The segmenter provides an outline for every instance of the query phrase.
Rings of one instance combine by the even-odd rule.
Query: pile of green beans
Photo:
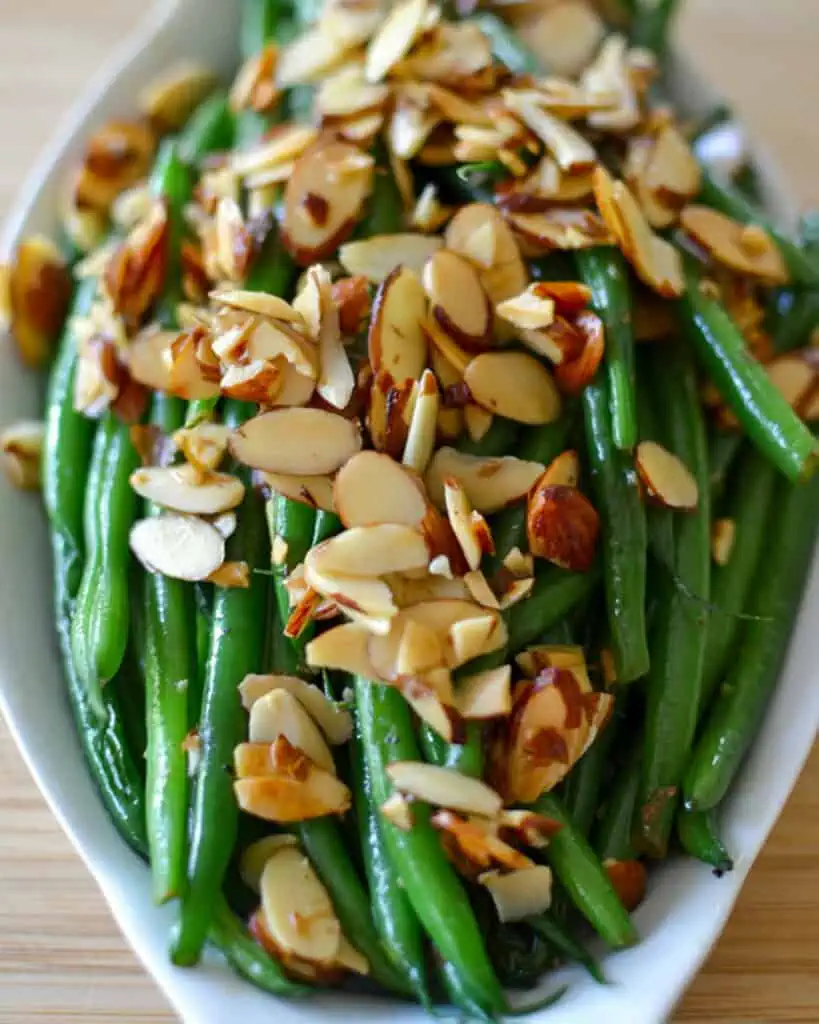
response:
[[[454,443],[461,454],[487,458],[510,455],[547,466],[570,448],[580,457],[580,483],[600,518],[599,550],[589,572],[575,572],[538,560],[529,596],[501,612],[508,636],[502,648],[459,667],[452,682],[508,664],[534,644],[582,648],[593,690],[614,692],[612,718],[560,783],[528,806],[557,826],[547,846],[526,852],[553,870],[555,893],[552,909],[507,927],[473,879],[458,873],[426,802],[412,800],[410,827],[402,828],[381,811],[395,791],[387,768],[397,761],[422,761],[494,783],[500,725],[490,721],[460,721],[452,743],[416,717],[397,686],[309,667],[306,647],[326,625],[313,621],[297,636],[285,635],[292,609],[288,579],[312,549],[343,531],[339,514],[268,490],[239,462],[228,467],[246,487],[226,557],[249,566],[249,586],[229,588],[168,578],[135,565],[128,537],[136,518],[162,515],[162,507],[138,500],[129,480],[140,461],[131,427],[109,409],[97,423],[74,410],[78,323],[100,295],[100,280],[80,277],[50,374],[41,478],[52,547],[57,634],[68,696],[86,759],[109,816],[124,841],[150,865],[154,901],[176,903],[170,958],[181,967],[196,964],[210,942],[245,979],[275,995],[300,998],[311,991],[245,928],[247,896],[236,874],[249,835],[275,831],[239,815],[231,764],[249,725],[238,686],[252,672],[299,676],[350,709],[355,731],[347,746],[334,748],[338,776],[353,790],[351,812],[280,824],[274,830],[292,833],[327,892],[345,938],[370,964],[367,985],[434,1010],[443,997],[470,1020],[495,1021],[511,1011],[503,986],[562,960],[582,964],[599,982],[603,975],[575,930],[591,930],[615,951],[639,940],[614,868],[665,857],[677,846],[720,874],[733,868],[732,853],[720,833],[720,815],[765,714],[783,663],[810,561],[819,510],[818,440],[772,383],[690,251],[683,255],[687,292],[672,304],[673,338],[637,349],[632,313],[641,297],[621,250],[605,245],[530,262],[530,280],[579,279],[605,329],[605,355],[593,378],[548,425],[526,426],[496,414],[483,438],[462,436]],[[212,155],[257,143],[280,122],[305,120],[312,113],[313,84],[288,89],[273,113],[234,109],[221,87],[203,100],[178,135],[161,140],[148,185],[168,214],[167,266],[151,319],[168,331],[179,330],[188,208]],[[791,284],[769,294],[769,333],[776,353],[802,348],[819,322],[819,227],[807,218],[799,241],[784,235],[740,190],[705,169],[698,202],[769,232],[790,271]],[[240,37],[243,60],[294,39],[319,16],[320,5],[286,0],[245,0]],[[258,412],[255,405],[218,397],[190,401],[156,391],[139,424],[165,437],[208,420],[235,429]],[[382,140],[373,142],[374,183],[356,239],[408,230],[407,202]],[[697,485],[695,508],[661,507],[636,469],[644,443],[657,442],[682,463]],[[292,300],[298,272],[274,217],[239,287]],[[510,172],[499,159],[474,165],[414,168],[460,202],[495,202],[494,186]],[[494,545],[481,564],[488,580],[503,580],[510,551],[528,552],[527,501],[517,501],[488,517]],[[617,7],[632,41],[663,57],[677,3],[622,0]],[[541,77],[548,72],[497,13],[483,10],[470,16],[511,75]],[[738,425],[732,430],[707,421],[701,385],[713,384]],[[733,538],[727,557],[712,557],[712,529],[717,518],[729,523]]]

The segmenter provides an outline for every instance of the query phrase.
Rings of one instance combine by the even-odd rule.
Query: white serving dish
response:
[[[0,562],[4,573],[0,591],[0,704],[25,760],[58,820],[99,884],[123,933],[187,1024],[222,1024],[226,1021],[262,1022],[274,1012],[281,1023],[345,1020],[409,1022],[423,1019],[420,1010],[374,999],[329,994],[303,1004],[278,1003],[239,979],[214,954],[197,970],[173,969],[166,956],[173,911],[152,906],[147,868],[122,844],[106,817],[84,765],[65,698],[53,634],[48,547],[44,523],[34,498],[13,491],[0,479]],[[576,969],[560,972],[571,986],[557,1008],[534,1015],[532,1019],[573,1024],[657,1024],[666,1019],[721,932],[751,866],[784,805],[814,741],[819,720],[819,681],[816,677],[816,645],[809,622],[819,614],[819,572],[815,562],[783,678],[752,753],[733,792],[723,822],[724,837],[737,862],[734,872],[717,880],[706,866],[690,861],[672,861],[652,875],[648,897],[634,917],[644,941],[637,948],[607,957],[604,966],[611,985],[599,987]],[[69,117],[29,180],[6,232],[2,253],[8,253],[21,234],[54,229],[57,193],[66,169],[76,160],[89,130],[114,115],[131,113],[138,88],[182,55],[200,57],[228,74],[234,65],[239,0],[165,0],[118,58],[98,76],[86,96]],[[0,422],[41,414],[42,381],[20,367],[9,344],[0,347]],[[691,112],[709,107],[714,96],[688,68],[676,71],[677,96]],[[762,156],[763,181],[772,207],[786,221],[792,212],[776,171]]]

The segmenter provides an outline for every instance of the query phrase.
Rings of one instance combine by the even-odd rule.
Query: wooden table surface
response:
[[[95,885],[51,817],[0,720],[0,1024],[49,1021],[106,1022],[118,1020],[136,1024],[174,1020],[168,1005],[121,938]],[[747,885],[726,932],[678,1011],[679,1021],[814,1024],[819,1020],[819,751],[813,757]],[[819,0],[688,0],[681,28],[684,43],[695,50],[715,83],[743,113],[758,137],[776,151],[803,205],[819,205],[819,134],[815,109],[819,94]],[[0,161],[0,217],[6,212],[18,185],[58,121],[114,43],[123,38],[146,5],[123,0],[1,0],[0,5],[0,136],[5,140]]]

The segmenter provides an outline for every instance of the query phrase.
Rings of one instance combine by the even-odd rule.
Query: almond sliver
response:
[[[376,83],[382,80],[410,51],[424,29],[429,13],[428,0],[402,0],[394,6],[369,43],[366,57],[365,74],[367,82]]]
[[[381,453],[366,451],[354,455],[342,468],[336,476],[334,487],[335,507],[345,527],[370,526],[386,522],[413,527],[419,526],[425,516],[426,502],[420,482],[388,456]]]
[[[137,521],[131,529],[129,541],[131,549],[136,557],[147,570],[173,578],[191,581],[205,580],[223,564],[225,557],[225,540],[209,522],[190,516],[168,514]]]
[[[368,651],[372,633],[357,623],[345,623],[328,630],[307,644],[305,651],[306,663],[313,668],[331,668],[372,679],[378,678],[378,674],[370,659]]]
[[[432,456],[434,449],[438,414],[440,407],[440,394],[434,374],[429,370],[425,370],[419,382],[418,391],[410,423],[402,461],[404,465],[419,474],[423,474]]]
[[[251,710],[255,702],[266,694],[276,689],[284,690],[293,696],[311,716],[319,726],[327,739],[333,745],[338,745],[348,742],[352,732],[352,720],[350,713],[330,700],[318,686],[309,683],[297,676],[281,675],[262,675],[248,674],[240,684],[239,689],[243,705],[247,710]]]
[[[234,432],[230,440],[230,450],[234,457],[253,468],[273,473],[314,476],[335,472],[361,448],[361,437],[357,424],[337,414],[317,409],[303,409],[294,407],[263,413],[249,420]]]
[[[534,425],[550,423],[559,418],[561,410],[560,395],[550,374],[540,361],[525,352],[498,351],[482,353],[470,361],[464,372],[464,379],[474,400],[490,412],[523,423]]]
[[[636,447],[635,462],[639,476],[651,496],[666,507],[690,510],[696,508],[698,501],[698,487],[696,479],[680,458],[654,441],[643,441]]]
[[[131,475],[130,482],[132,488],[139,496],[160,506],[178,512],[200,515],[217,515],[237,507],[242,502],[245,492],[244,484],[234,475],[210,472],[201,483],[192,481],[189,474],[185,474],[179,467],[146,467],[137,470]]]
[[[468,677],[460,682],[455,694],[456,708],[462,718],[481,720],[506,716],[511,712],[511,665],[504,665]]]
[[[491,513],[525,497],[545,468],[539,463],[522,460],[512,456],[486,457],[464,454],[450,447],[443,447],[436,452],[425,475],[425,479],[430,497],[440,509],[445,506],[444,480],[451,475],[462,485],[473,508],[482,513]]]
[[[479,882],[487,889],[493,900],[500,920],[504,922],[519,921],[547,910],[551,904],[552,884],[551,870],[542,864],[502,874],[498,871],[485,872],[479,876]]]
[[[249,721],[249,739],[251,743],[274,743],[279,736],[284,736],[292,746],[301,751],[314,763],[331,774],[336,774],[335,764],[327,743],[313,720],[298,700],[289,692],[280,688],[275,688],[254,702],[250,710]]]
[[[442,247],[442,239],[424,234],[404,233],[376,235],[368,238],[347,243],[339,248],[339,260],[350,275],[362,275],[372,282],[381,284],[399,265],[419,274],[430,257]]]
[[[451,768],[440,767],[415,761],[394,762],[387,767],[387,772],[394,787],[399,791],[436,806],[492,818],[502,809],[502,800],[496,792],[480,780],[468,777]]]
[[[426,568],[429,561],[429,554],[426,543],[418,531],[407,526],[395,524],[380,524],[369,526],[353,527],[311,549],[307,558],[307,566],[323,574],[350,576],[377,577],[392,573],[406,572]]]

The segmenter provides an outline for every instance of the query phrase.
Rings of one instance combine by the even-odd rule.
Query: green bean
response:
[[[273,565],[274,592],[282,629],[286,624],[290,614],[289,592],[285,584],[288,576],[298,564],[302,562],[311,547],[316,520],[316,510],[312,507],[277,493],[266,504],[266,514],[271,545],[271,549],[275,550],[276,540],[282,541],[286,546],[284,557]],[[310,636],[309,631],[305,630],[297,637],[288,639],[295,655],[295,663],[297,667],[301,665],[305,646]]]
[[[516,443],[519,432],[519,427],[515,422],[504,417],[494,416],[488,431],[483,437],[474,441],[468,434],[464,434],[458,441],[456,447],[461,453],[485,457],[493,457],[505,455],[516,450]]]
[[[676,821],[677,834],[684,851],[691,856],[712,866],[717,874],[720,875],[733,869],[733,861],[718,834],[716,828],[715,815],[713,811],[692,811],[682,807],[678,813]]]
[[[106,715],[102,693],[104,684],[115,676],[124,658],[128,640],[129,600],[128,570],[130,557],[128,538],[136,513],[137,499],[128,479],[138,464],[138,457],[130,439],[129,428],[108,411],[99,426],[92,457],[93,487],[90,482],[86,494],[85,543],[87,558],[72,625],[72,644],[77,672],[87,691],[90,709],[102,721]]]
[[[652,383],[667,447],[683,461],[697,481],[699,494],[696,509],[680,516],[674,524],[674,571],[661,574],[657,615],[654,625],[647,690],[646,733],[640,820],[638,824],[641,848],[654,857],[664,857],[673,821],[679,788],[693,742],[700,705],[705,648],[710,575],[710,519],[706,443],[696,378],[689,350],[679,342],[654,352]]]
[[[544,852],[547,860],[573,903],[607,944],[615,948],[620,948],[634,944],[637,940],[637,934],[627,912],[620,901],[601,863],[587,841],[576,829],[559,800],[552,793],[542,794],[532,807],[535,811],[559,822],[563,826],[552,838]]]
[[[197,165],[205,154],[221,150],[229,150],[233,142],[235,123],[228,104],[228,99],[223,90],[218,90],[202,101],[192,115],[179,138],[178,151],[180,159],[191,165]]]
[[[603,321],[606,330],[605,375],[608,386],[612,437],[616,448],[631,451],[637,442],[637,418],[634,355],[634,340],[631,323],[631,301],[627,267],[619,250],[607,248],[593,248],[577,252],[577,264],[584,282],[591,289],[594,308]]]
[[[677,318],[680,328],[722,396],[743,425],[750,438],[781,472],[793,480],[808,478],[815,468],[817,460],[816,440],[768,377],[764,369],[749,352],[744,338],[719,302],[703,291],[697,266],[690,257],[685,257],[687,292],[677,304]]]
[[[625,861],[635,859],[637,855],[633,840],[633,826],[637,810],[642,778],[643,735],[641,729],[639,734],[633,738],[628,754],[616,773],[611,792],[602,810],[602,816],[593,836],[593,847],[602,861],[610,860]]]
[[[265,588],[264,578],[254,571],[267,561],[263,509],[255,491],[250,486],[249,472],[241,471],[248,490],[238,514],[238,527],[228,543],[228,558],[247,560],[251,571],[250,588],[218,588],[214,597],[212,634],[206,671],[200,724],[201,758],[197,776],[191,826],[191,842],[188,863],[188,888],[182,899],[180,919],[173,940],[172,956],[175,963],[182,965],[198,960],[212,920],[215,906],[235,841],[238,815],[231,777],[227,769],[232,762],[234,748],[244,738],[245,722],[237,684],[250,672],[260,671],[263,651]],[[232,400],[226,404],[225,424],[235,429],[253,410]]]
[[[713,565],[711,572],[711,614],[708,626],[704,668],[701,709],[705,709],[716,688],[723,680],[735,650],[742,623],[741,615],[745,611],[757,567],[765,557],[768,538],[765,534],[765,525],[769,516],[777,480],[776,471],[750,446],[746,446],[741,453],[731,480],[732,485],[725,514],[733,522],[735,532],[728,562],[725,566]]]
[[[334,512],[327,510],[318,510],[316,514],[313,533],[310,548],[338,534],[343,528],[341,520]]]
[[[738,190],[704,169],[702,177],[702,187],[698,201],[746,224],[755,224],[765,229],[773,238],[778,246],[793,279],[797,283],[812,287],[819,285],[819,262],[814,256],[805,253],[801,247],[776,227],[762,211]]]
[[[788,289],[783,291],[779,295],[771,329],[774,348],[779,353],[787,352],[810,343],[812,333],[819,325],[819,290],[796,290]]]
[[[649,49],[661,58],[667,50],[671,23],[678,5],[678,0],[634,0],[632,22],[632,37],[636,45]]]
[[[603,524],[602,541],[605,589],[612,650],[618,682],[628,683],[646,674],[650,665],[645,623],[647,538],[645,514],[634,469],[628,456],[618,450],[614,443],[607,384],[599,374],[597,379],[584,390],[582,397],[585,419],[587,446],[596,505]]]
[[[744,435],[739,431],[729,431],[713,429],[709,431],[708,442],[709,472],[709,481],[712,504],[722,497],[729,474],[743,445]]]
[[[765,551],[757,570],[746,611],[754,617],[746,621],[731,670],[708,716],[687,770],[684,791],[687,805],[696,810],[708,810],[718,805],[728,790],[754,737],[780,672],[799,605],[803,586],[810,564],[819,507],[819,483],[813,481],[807,486],[791,486],[780,480],[775,493],[764,535]]]
[[[597,961],[591,956],[583,945],[572,936],[570,932],[549,913],[545,913],[537,916],[526,918],[526,924],[546,940],[569,962],[575,962],[581,964],[593,979],[600,984],[606,984],[605,977]]]
[[[487,1014],[504,1012],[506,1000],[493,971],[465,891],[444,854],[439,838],[431,824],[429,806],[419,802],[413,805],[414,825],[405,832],[385,820],[382,827],[388,851],[411,905],[444,962],[448,962],[466,996]],[[394,791],[386,768],[394,761],[419,759],[409,708],[400,693],[393,688],[356,678],[355,690],[361,737],[368,763],[374,802],[380,807]]]

